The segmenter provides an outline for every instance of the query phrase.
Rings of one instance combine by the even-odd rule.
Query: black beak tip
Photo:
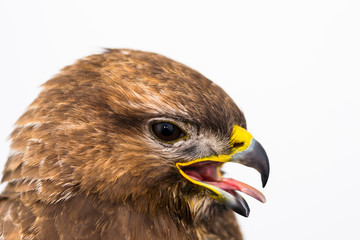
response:
[[[248,217],[250,213],[250,209],[247,203],[244,198],[242,198],[239,194],[235,193],[236,201],[237,202],[236,206],[233,207],[233,210],[237,213],[245,217]]]
[[[258,171],[260,172],[261,176],[262,183],[262,187],[265,187],[267,183],[269,176],[270,170],[270,166],[268,157],[264,149],[261,145],[261,144],[257,142],[256,147],[257,152],[259,157],[259,160],[258,161],[254,161],[256,162],[260,165],[256,166]]]
[[[235,210],[234,211],[238,214],[239,214],[244,217],[248,217],[249,216],[249,212],[244,211],[240,210],[239,211]]]
[[[269,177],[269,172],[265,173],[261,175],[262,185],[263,189],[266,185]]]

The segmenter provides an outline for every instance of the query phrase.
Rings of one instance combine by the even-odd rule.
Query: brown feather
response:
[[[0,201],[0,236],[6,239],[242,239],[233,213],[208,196],[205,190],[186,181],[177,171],[174,163],[188,161],[209,155],[230,153],[228,142],[234,123],[245,127],[245,118],[230,97],[219,87],[194,70],[167,58],[156,54],[125,49],[108,49],[105,53],[87,57],[64,69],[57,75],[43,85],[43,90],[17,122],[11,137],[11,153],[6,164],[2,181],[8,183]],[[150,119],[165,118],[182,123],[192,136],[185,141],[171,145],[157,142],[149,132],[148,124]]]

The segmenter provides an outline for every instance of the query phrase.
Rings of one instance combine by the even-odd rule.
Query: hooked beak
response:
[[[240,191],[262,202],[267,201],[261,192],[246,184],[230,178],[224,178],[221,176],[220,169],[223,164],[227,162],[236,162],[255,169],[261,174],[262,186],[265,187],[269,176],[269,163],[267,155],[264,149],[259,142],[255,140],[249,132],[239,126],[235,125],[230,139],[229,143],[232,148],[232,152],[227,155],[223,155],[211,156],[183,163],[175,163],[181,175],[191,182],[211,190],[210,196],[239,214],[246,217],[249,215],[250,211],[248,204],[246,202],[236,191]]]
[[[260,143],[256,140],[253,138],[251,141],[250,146],[244,151],[236,153],[231,156],[231,162],[236,162],[240,163],[244,165],[255,169],[260,173],[262,182],[262,186],[265,187],[268,180],[270,168],[268,158],[266,153],[264,149]]]

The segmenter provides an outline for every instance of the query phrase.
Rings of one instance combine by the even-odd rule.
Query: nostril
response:
[[[243,142],[238,142],[233,144],[233,148],[239,148],[243,146],[244,146],[245,143]]]

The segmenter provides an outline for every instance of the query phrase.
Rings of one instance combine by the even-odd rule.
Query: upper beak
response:
[[[244,165],[255,169],[261,174],[262,186],[265,187],[269,176],[270,167],[268,158],[266,152],[262,146],[248,131],[241,127],[236,124],[233,129],[231,137],[229,142],[232,147],[232,152],[230,155],[230,161],[240,163]]]
[[[268,180],[269,174],[270,169],[269,162],[267,155],[264,149],[260,143],[252,137],[249,147],[245,150],[241,152],[238,152],[232,155],[231,156],[231,160],[229,161],[240,163],[244,165],[255,169],[261,174],[262,185],[264,188]]]

